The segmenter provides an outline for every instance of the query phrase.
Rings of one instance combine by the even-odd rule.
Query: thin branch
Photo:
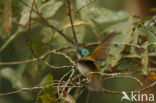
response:
[[[131,76],[115,76],[113,77],[109,77],[104,79],[103,81],[115,78],[129,78],[133,79],[138,82],[142,87],[143,85],[143,84],[140,80],[135,77]]]
[[[68,13],[71,25],[73,34],[73,36],[76,44],[78,41],[76,35],[76,33],[74,29],[73,21],[72,17],[71,6],[70,0],[67,0],[68,6]]]
[[[69,42],[73,44],[73,41],[66,36],[63,32],[52,25],[50,24],[49,23],[41,14],[32,8],[32,11],[36,13],[41,19],[44,23],[44,25],[45,25],[56,31]],[[21,0],[23,4],[29,7],[31,7],[29,5],[22,0]]]
[[[102,39],[99,35],[94,29],[92,26],[89,26],[90,29],[95,36],[98,41],[101,41]]]
[[[51,54],[55,51],[55,52],[64,50],[72,48],[73,49],[74,48],[87,47],[92,46],[96,46],[101,42],[93,42],[89,43],[80,43],[65,47],[58,48],[45,53],[46,54],[44,54],[37,59],[38,58],[35,58],[27,60],[22,61],[10,62],[0,62],[0,65],[11,65],[24,64],[34,62],[38,60],[38,59],[41,60],[45,59],[47,56]],[[123,45],[132,46],[138,48],[144,48],[138,45],[129,44],[121,43],[112,43],[112,45]]]
[[[60,90],[59,87],[60,89],[60,84],[63,79],[71,72],[74,70],[72,68],[71,70],[64,74],[59,81],[57,88],[58,92],[58,95],[60,95]]]
[[[27,88],[23,88],[20,90],[11,92],[5,93],[0,94],[0,96],[4,96],[9,95],[20,93],[26,91],[30,91],[43,89],[47,88],[52,85],[49,85],[45,87],[37,87]],[[66,87],[79,88],[83,88],[83,86],[68,86]],[[65,86],[60,86],[60,88],[63,88]],[[57,86],[52,86],[55,88],[57,88]]]
[[[76,9],[75,12],[76,13],[83,8],[95,1],[96,0],[88,0],[85,4],[80,6],[80,8]]]
[[[77,65],[75,63],[71,58],[72,57],[70,57],[65,53],[61,52],[57,52],[53,51],[54,54],[61,55],[65,57],[67,59],[68,59],[72,66],[73,66]]]
[[[89,10],[86,5],[85,7],[90,19],[101,29],[99,30],[103,30],[103,28],[97,21],[92,13],[91,14]]]
[[[45,62],[46,65],[54,69],[61,69],[74,67],[72,65],[62,66],[55,66],[51,65],[47,62]]]
[[[33,0],[32,3],[32,5],[30,11],[28,25],[28,31],[29,45],[32,53],[37,59],[38,57],[32,45],[31,36],[31,24],[30,26],[31,22],[31,18],[33,6],[35,2],[35,0]],[[39,60],[39,59],[38,58],[38,60]]]
[[[62,90],[61,95],[66,88],[67,86],[68,88],[68,83],[69,83],[76,70],[74,69],[72,69],[72,72],[69,78],[65,84],[63,88],[63,92]]]
[[[89,98],[91,94],[91,91],[88,91],[87,97],[85,103],[89,103]]]

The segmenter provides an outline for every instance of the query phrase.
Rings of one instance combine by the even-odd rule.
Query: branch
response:
[[[54,52],[65,50],[67,49],[85,47],[93,46],[97,46],[100,42],[93,42],[89,43],[80,43],[65,47],[58,48],[45,53],[46,54],[44,54],[41,56],[37,58],[39,59],[35,58],[28,60],[21,61],[11,62],[0,62],[0,66],[3,65],[11,65],[24,64],[34,62],[38,60],[38,59],[41,60],[45,59],[46,57]],[[112,43],[112,45],[123,45],[132,46],[137,48],[141,48],[144,49],[144,48],[138,45],[129,44],[121,43]]]
[[[31,24],[30,26],[31,22],[31,18],[33,6],[35,2],[35,0],[33,0],[32,3],[32,5],[30,11],[28,25],[28,31],[29,45],[32,53],[37,59],[38,57],[34,49],[33,48],[31,38],[31,26],[30,28]],[[38,60],[39,60],[39,59],[38,58]]]
[[[75,38],[75,43],[77,43],[78,42],[74,28],[72,16],[71,11],[71,5],[69,0],[67,0],[68,6],[68,13],[71,24],[73,34],[74,40]]]
[[[45,62],[47,66],[48,66],[55,69],[61,69],[75,67],[71,65],[63,66],[55,66],[51,65],[47,62]]]
[[[79,8],[75,10],[75,14],[76,13],[83,8],[95,1],[96,0],[88,0],[86,3]]]
[[[10,62],[0,62],[0,66],[3,65],[11,65],[24,64],[34,62],[38,60],[38,59],[41,60],[45,59],[45,58],[54,52],[60,51],[72,48],[76,48],[80,46],[82,47],[93,46],[97,46],[95,45],[99,44],[99,42],[94,42],[90,43],[82,43],[76,44],[69,46],[55,49],[47,52],[38,58],[39,59],[35,58],[31,59],[22,61]]]
[[[36,13],[41,19],[44,23],[44,25],[45,25],[51,28],[56,31],[69,42],[73,44],[73,41],[66,36],[63,32],[52,25],[50,24],[49,23],[41,14],[32,8],[32,11]],[[31,7],[27,4],[22,0],[22,3],[27,6],[29,7]]]

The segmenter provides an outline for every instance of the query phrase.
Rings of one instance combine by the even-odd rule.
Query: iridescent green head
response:
[[[79,48],[81,49],[77,50],[78,54],[82,57],[89,55],[89,51],[88,50],[84,48]]]

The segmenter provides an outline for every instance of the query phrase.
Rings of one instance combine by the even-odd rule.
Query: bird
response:
[[[78,49],[76,54],[77,54],[78,59],[77,60],[77,67],[79,71],[81,74],[85,74],[90,73],[89,75],[89,79],[88,82],[87,87],[90,91],[94,91],[99,92],[103,90],[103,85],[101,79],[101,73],[100,75],[101,71],[99,64],[98,66],[98,61],[105,61],[108,54],[108,52],[109,48],[108,48],[111,43],[113,37],[115,33],[114,32],[109,35],[95,48],[92,53],[89,53],[89,51],[87,49],[83,48]]]

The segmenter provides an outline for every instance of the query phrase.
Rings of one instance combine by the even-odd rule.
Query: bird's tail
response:
[[[89,84],[88,85],[88,89],[92,91],[96,91],[99,92],[103,90],[103,87],[101,79],[101,75],[99,74],[93,73],[95,74],[91,74],[90,77]]]

